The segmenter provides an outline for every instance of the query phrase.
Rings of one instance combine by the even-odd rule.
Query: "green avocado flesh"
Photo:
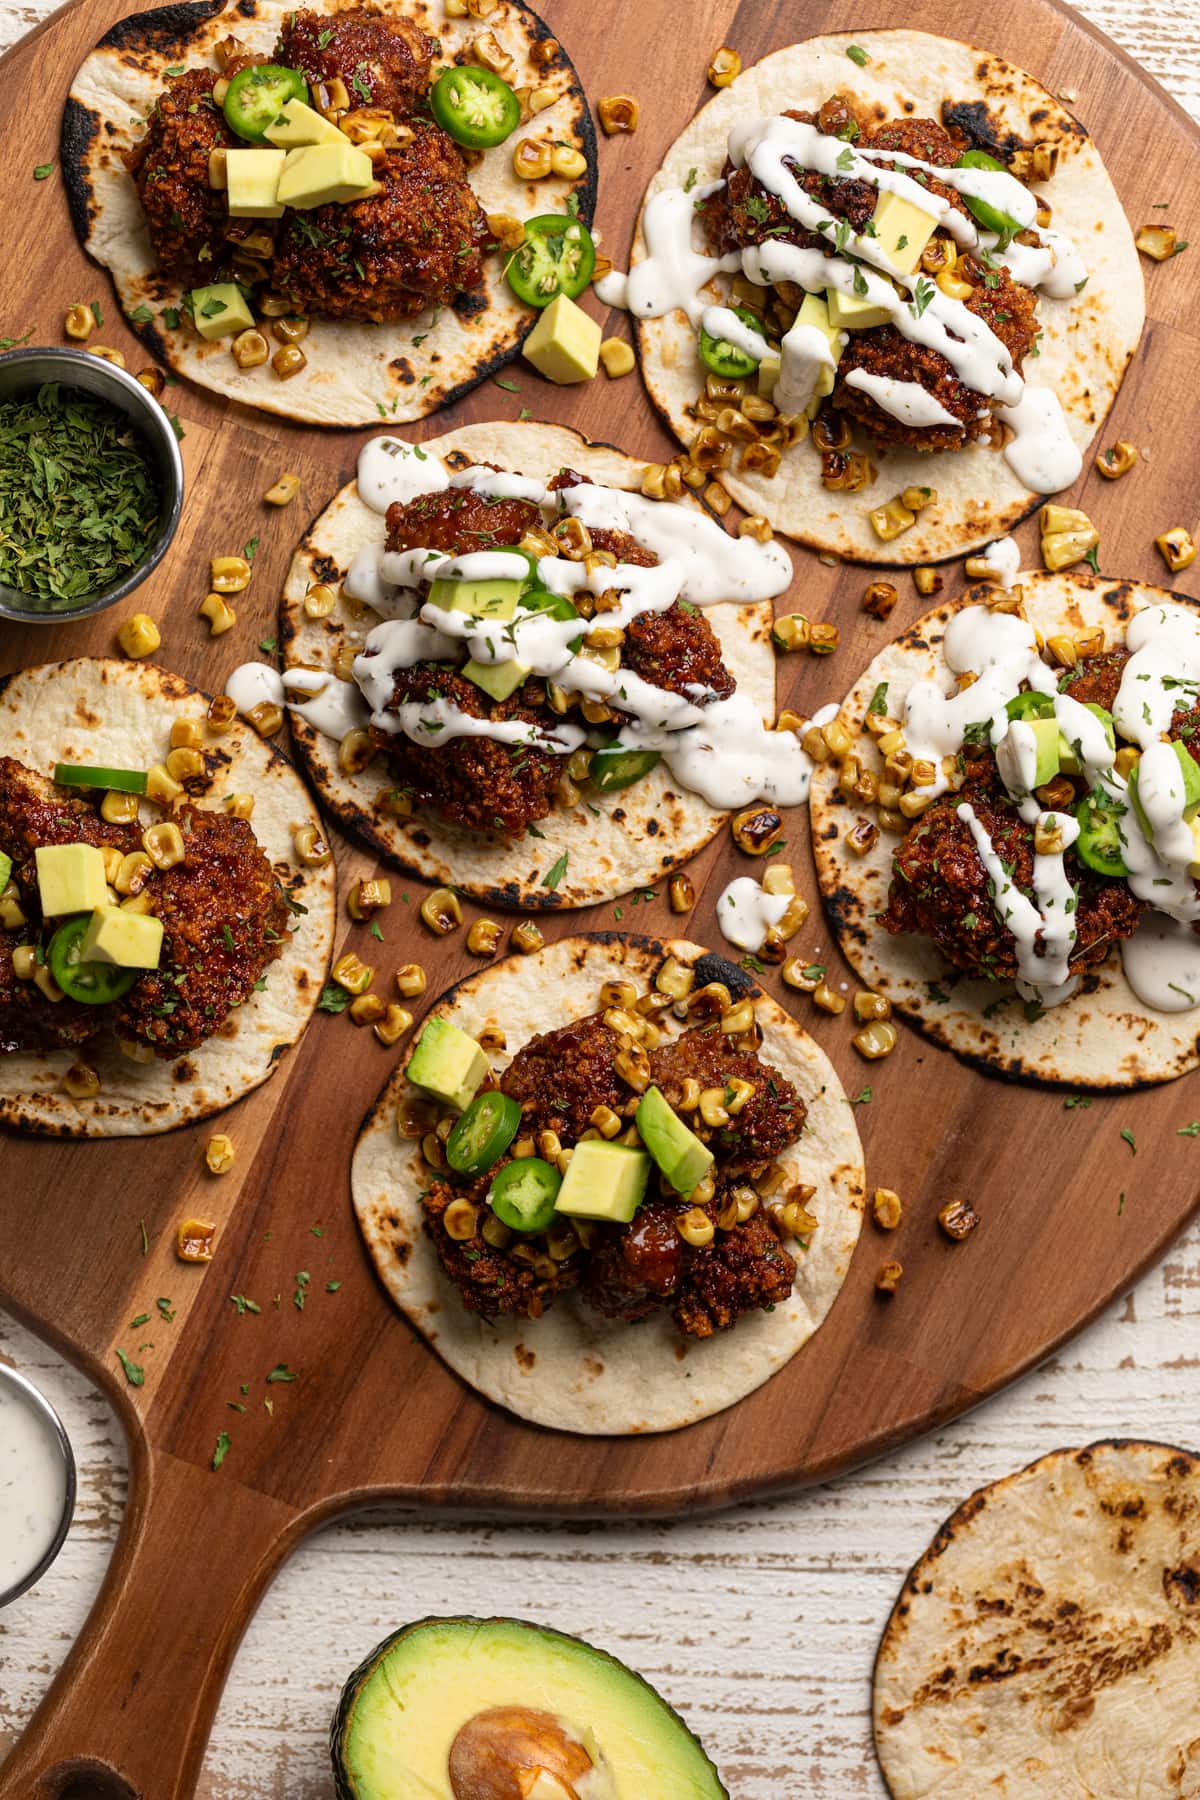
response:
[[[449,1778],[451,1748],[469,1720],[495,1709],[519,1708],[550,1715],[573,1745],[582,1745],[595,1766],[582,1776],[581,1800],[728,1800],[728,1792],[697,1740],[679,1717],[643,1679],[600,1650],[552,1630],[508,1619],[447,1618],[422,1620],[385,1639],[347,1681],[330,1733],[336,1800],[457,1800]],[[512,1765],[515,1774],[532,1770],[527,1761]]]
[[[677,1193],[688,1196],[704,1179],[715,1161],[713,1154],[675,1113],[657,1087],[650,1086],[640,1100],[635,1121],[639,1135],[657,1166]]]
[[[464,580],[435,579],[430,587],[429,604],[441,609],[465,612],[480,618],[496,620],[510,620],[514,615],[525,583],[520,579],[491,578]]]
[[[1200,767],[1182,742],[1174,741],[1171,746],[1177,757],[1184,785],[1182,816],[1184,820],[1190,823],[1200,809]],[[1139,764],[1135,764],[1130,773],[1128,783],[1128,794],[1144,834],[1148,840],[1152,841],[1153,836],[1149,820],[1143,808],[1139,790]]]
[[[555,1204],[559,1214],[600,1221],[630,1223],[645,1197],[651,1158],[642,1150],[600,1139],[584,1139],[575,1146]]]
[[[488,1069],[487,1055],[474,1039],[444,1019],[434,1016],[427,1020],[413,1050],[406,1072],[409,1081],[426,1095],[463,1111],[473,1098]]]

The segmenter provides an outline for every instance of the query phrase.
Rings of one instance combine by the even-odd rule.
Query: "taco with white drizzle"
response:
[[[590,277],[594,253],[587,226],[594,200],[594,136],[584,96],[566,53],[522,0],[496,0],[482,30],[475,16],[452,17],[419,0],[299,8],[284,0],[189,0],[119,20],[82,63],[62,120],[62,167],[75,227],[86,251],[111,272],[125,316],[153,352],[199,385],[258,408],[311,423],[344,426],[417,419],[457,398],[515,353],[536,317],[507,273],[515,250],[576,294]],[[529,173],[516,168],[521,121],[529,121]],[[534,296],[539,307],[555,296],[554,285]]]
[[[1129,227],[1096,147],[1081,124],[1028,74],[969,45],[907,29],[822,37],[787,47],[747,70],[704,108],[675,144],[647,192],[624,298],[638,323],[643,370],[653,402],[690,452],[748,510],[814,548],[864,562],[912,563],[948,557],[1003,534],[1045,494],[1071,486],[1137,345],[1144,317],[1143,281]],[[606,280],[604,299],[620,299],[620,281]]]
[[[707,844],[729,812],[762,797],[776,807],[803,801],[812,767],[792,732],[767,729],[775,717],[771,598],[791,581],[791,562],[779,544],[732,536],[694,500],[652,500],[639,492],[645,465],[565,428],[531,422],[470,425],[416,446],[384,436],[364,446],[357,479],[319,517],[296,554],[281,607],[285,675],[250,665],[229,677],[230,690],[243,706],[268,692],[290,702],[297,746],[327,806],[392,862],[502,906],[580,906],[653,884]]]
[[[391,1296],[449,1365],[483,1395],[528,1419],[557,1429],[617,1434],[677,1429],[721,1410],[752,1391],[801,1349],[829,1312],[848,1270],[863,1215],[863,1162],[853,1110],[824,1051],[737,967],[693,944],[597,933],[561,940],[534,957],[511,957],[450,989],[429,1013],[404,1069],[397,1070],[364,1123],[352,1165],[353,1202],[371,1254]]]
[[[979,586],[919,619],[872,661],[843,703],[838,720],[817,729],[809,747],[827,758],[815,777],[810,801],[814,850],[823,901],[846,956],[861,978],[934,1039],[1000,1073],[1080,1086],[1123,1089],[1172,1079],[1200,1063],[1200,611],[1192,601],[1146,584],[1106,580],[1072,572],[1025,574],[1013,591]]]
[[[85,658],[27,669],[0,682],[0,1123],[61,1136],[149,1135],[204,1118],[259,1086],[301,1035],[319,1001],[333,940],[336,890],[332,863],[297,863],[293,834],[320,831],[319,816],[293,767],[250,728],[179,676],[146,663]]]

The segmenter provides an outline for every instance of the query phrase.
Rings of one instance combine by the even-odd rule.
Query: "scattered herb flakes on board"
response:
[[[53,382],[0,400],[0,582],[41,601],[61,602],[64,609],[123,578],[143,560],[155,535],[161,496],[149,448],[135,426],[102,399]]]

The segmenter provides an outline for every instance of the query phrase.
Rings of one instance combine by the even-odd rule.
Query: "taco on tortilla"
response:
[[[1195,602],[1142,583],[1108,581],[1074,572],[1023,574],[1014,590],[978,586],[916,621],[872,661],[824,733],[827,759],[813,782],[810,822],[823,901],[848,959],[864,981],[937,1041],[1002,1073],[1086,1086],[1124,1088],[1173,1079],[1200,1062],[1200,797],[1200,613]]]
[[[507,260],[523,246],[525,220],[554,214],[563,231],[532,244],[565,250],[552,272],[566,278],[568,232],[588,254],[579,287],[590,275],[594,133],[568,56],[521,0],[497,0],[482,31],[475,16],[451,17],[419,0],[296,8],[287,0],[189,0],[117,22],[78,70],[63,118],[62,165],[76,229],[86,250],[113,275],[123,312],[154,352],[198,384],[261,409],[317,424],[348,426],[419,418],[462,394],[518,349],[535,316],[505,278]],[[513,156],[521,119],[529,121],[530,174],[518,173]]]
[[[502,906],[580,906],[652,884],[708,843],[729,811],[759,798],[784,806],[805,799],[811,765],[792,731],[775,731],[771,598],[791,582],[791,561],[778,544],[729,535],[696,501],[652,499],[642,491],[647,466],[563,427],[532,423],[472,425],[414,446],[392,436],[372,439],[360,455],[358,480],[336,496],[297,550],[282,604],[283,683],[298,748],[326,805],[392,862]],[[277,676],[263,670],[229,677],[238,698]]]
[[[1019,1793],[1023,1800],[1184,1800],[1200,1792],[1200,1740],[1195,1709],[1200,1657],[1194,1622],[1200,1549],[1200,1461],[1193,1453],[1162,1444],[1117,1439],[1052,1452],[1022,1471],[985,1487],[963,1502],[910,1572],[882,1637],[874,1673],[874,1731],[880,1766],[892,1800],[933,1800],[933,1796]]]
[[[0,686],[0,1122],[63,1136],[147,1135],[205,1117],[263,1083],[306,1026],[320,996],[334,931],[335,886],[327,850],[300,861],[293,837],[307,826],[320,844],[319,817],[292,767],[252,731],[178,676],[141,662],[81,659],[26,669]]]
[[[398,1070],[365,1121],[352,1165],[352,1197],[366,1241],[390,1295],[451,1367],[485,1396],[544,1426],[595,1434],[671,1430],[711,1415],[752,1391],[800,1350],[825,1317],[846,1275],[862,1221],[864,1166],[853,1111],[826,1056],[802,1029],[736,967],[692,944],[604,934],[563,939],[534,958],[510,958],[452,988],[429,1013],[405,1070]]]
[[[625,298],[638,323],[644,375],[653,401],[689,451],[749,510],[812,547],[863,562],[913,563],[948,557],[1003,533],[1045,494],[1072,485],[1141,335],[1144,288],[1130,229],[1095,145],[1082,125],[1029,74],[967,44],[903,29],[814,38],[765,57],[710,102],[677,141],[649,189],[636,236]]]

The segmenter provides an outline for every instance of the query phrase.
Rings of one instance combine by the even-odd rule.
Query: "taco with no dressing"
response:
[[[448,1363],[486,1396],[539,1423],[594,1434],[673,1429],[710,1415],[756,1388],[801,1348],[826,1315],[844,1279],[861,1224],[863,1161],[851,1107],[823,1051],[735,966],[688,943],[586,936],[562,940],[536,958],[514,957],[453,988],[428,1015],[405,1069],[397,1072],[367,1119],[355,1154],[351,1184],[360,1224],[388,1291]]]
[[[1095,146],[1081,125],[1040,85],[1014,66],[954,41],[902,30],[817,38],[775,53],[748,70],[704,109],[671,150],[644,203],[627,283],[611,279],[603,297],[624,302],[636,318],[649,393],[698,466],[718,477],[741,504],[809,545],[860,561],[909,563],[947,557],[1004,532],[1043,495],[1071,486],[1139,339],[1145,306],[1133,237]]]
[[[920,619],[872,661],[826,733],[826,759],[813,783],[811,810],[814,850],[824,902],[846,955],[860,976],[936,1039],[1005,1073],[1115,1089],[1172,1079],[1200,1061],[1200,615],[1193,601],[1144,585],[1071,573],[1026,573],[1014,589],[977,588]]]

